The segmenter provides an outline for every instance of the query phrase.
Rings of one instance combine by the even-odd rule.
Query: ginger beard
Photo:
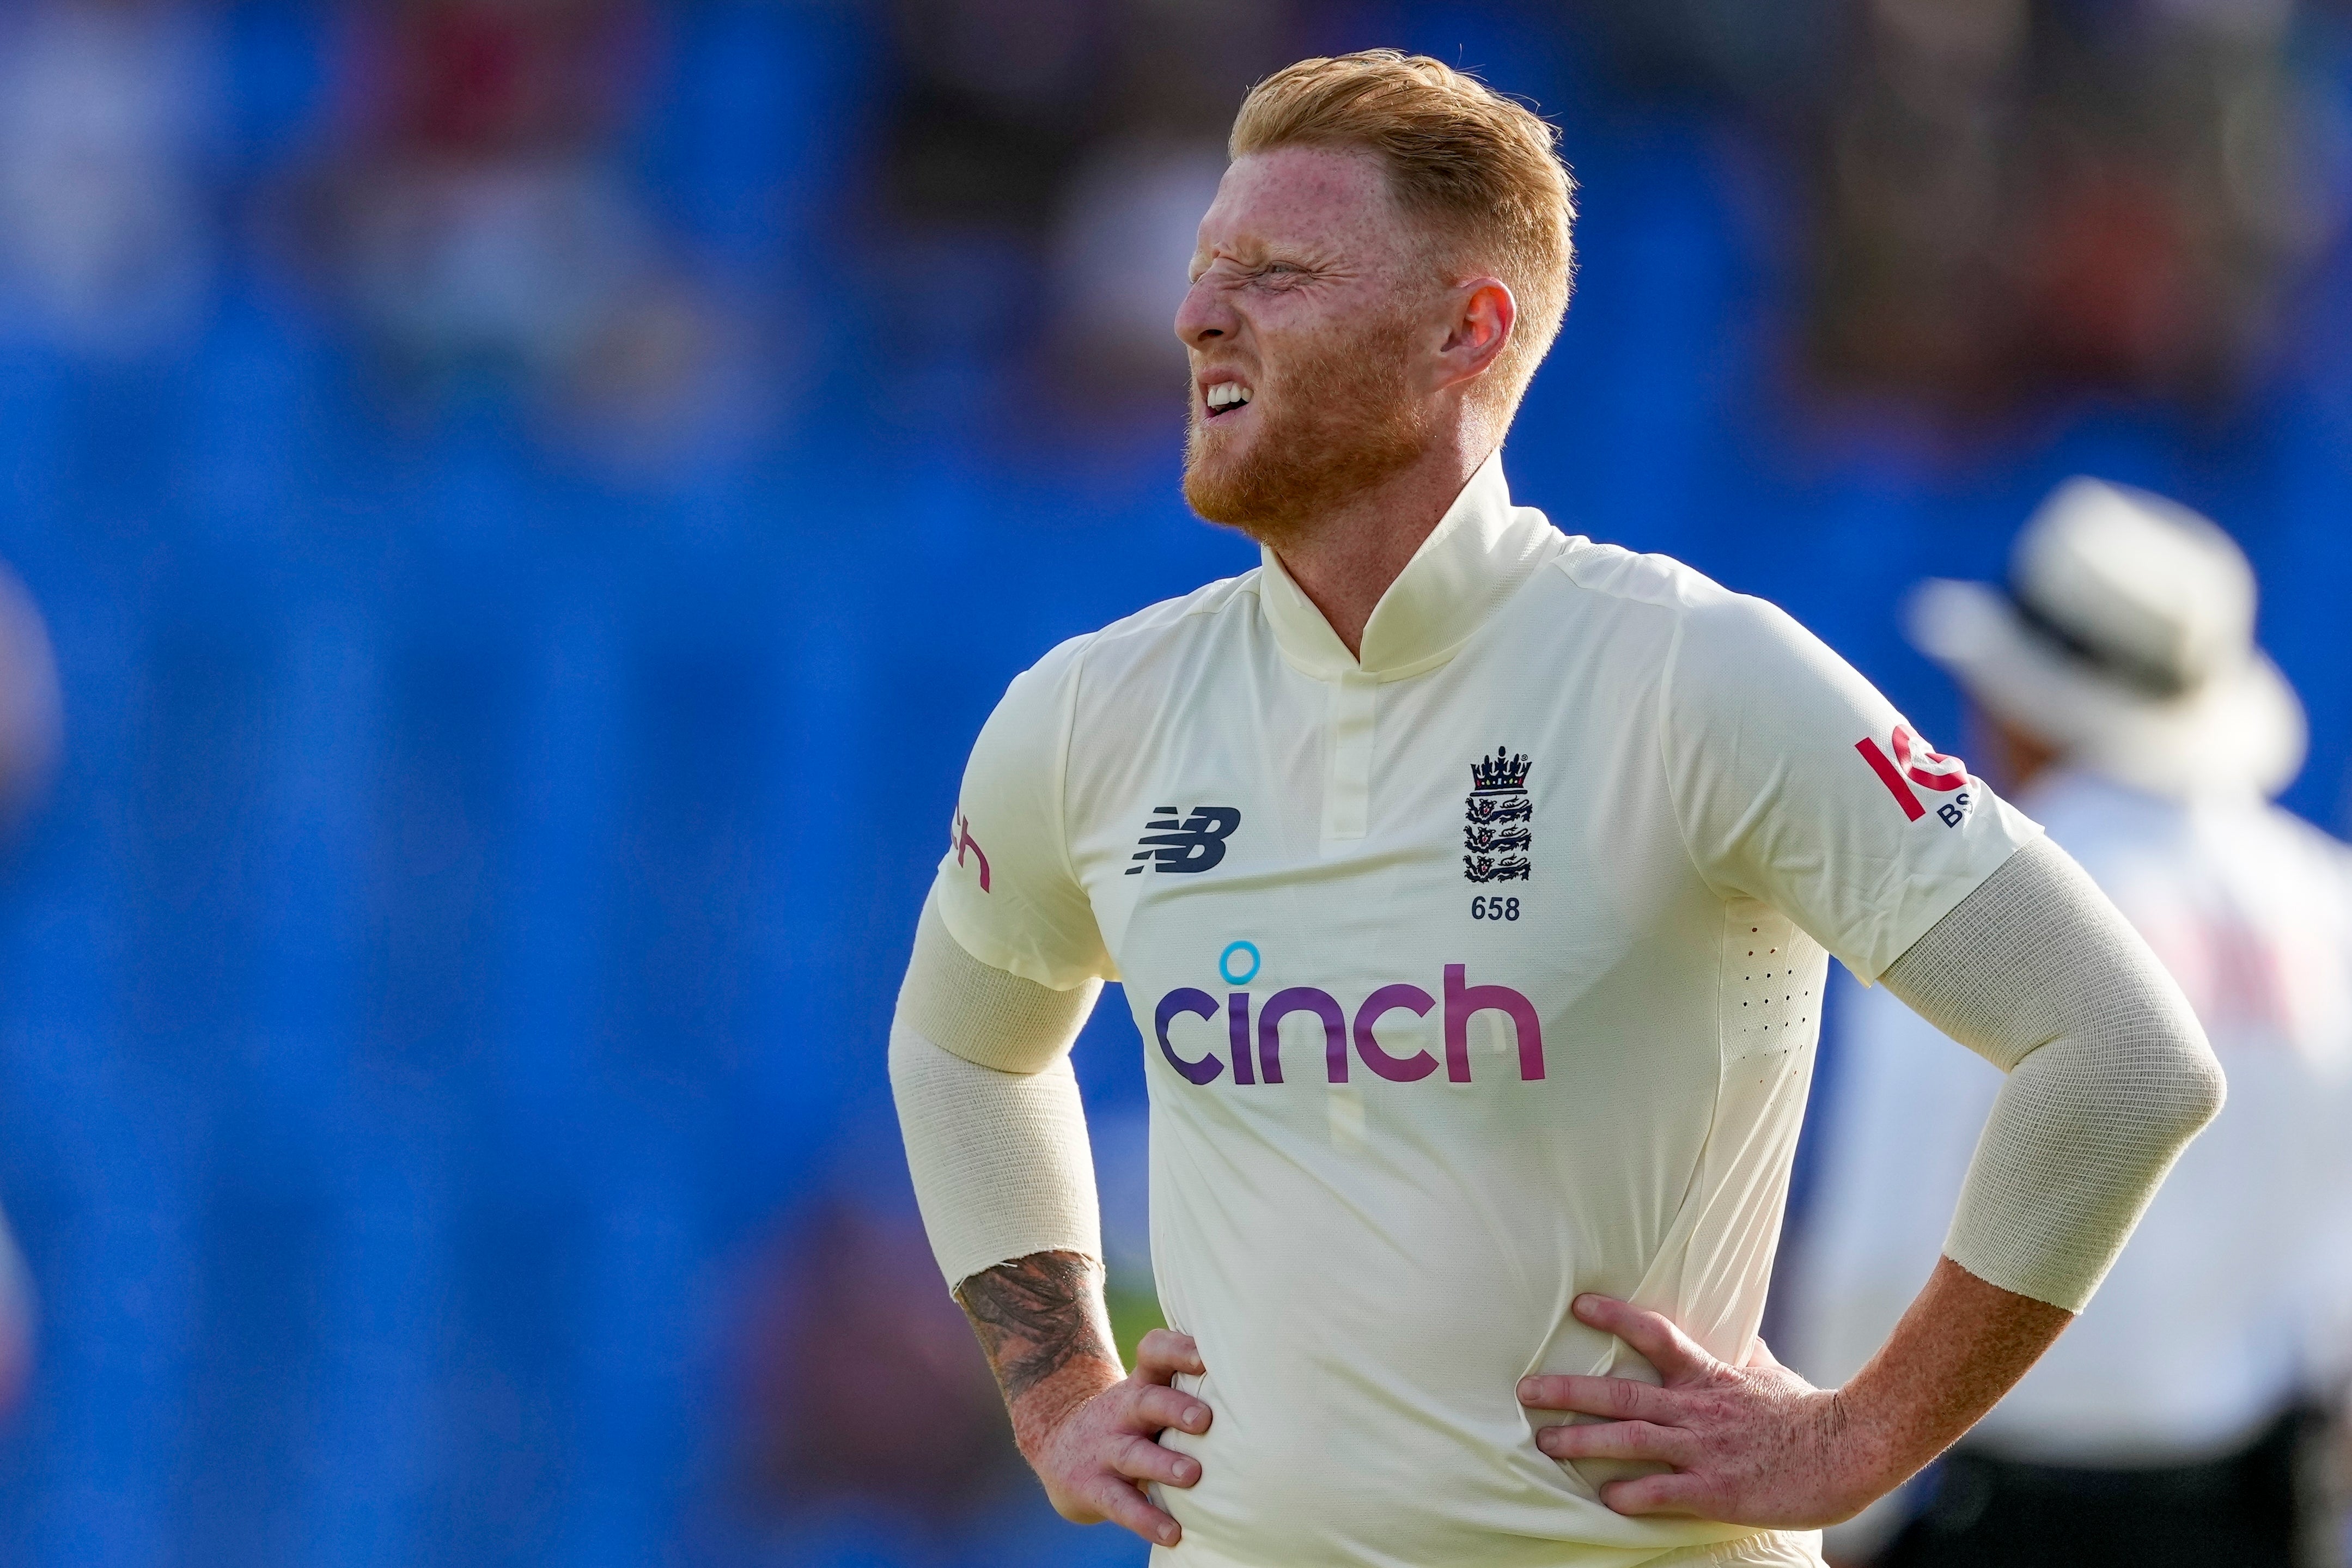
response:
[[[1255,432],[1221,432],[1205,413],[1197,390],[1192,393],[1184,481],[1186,502],[1204,520],[1230,527],[1276,549],[1310,532],[1318,517],[1407,468],[1425,452],[1433,436],[1430,413],[1410,395],[1404,368],[1416,327],[1401,313],[1375,320],[1343,340],[1298,351],[1281,371],[1262,362],[1252,380]]]

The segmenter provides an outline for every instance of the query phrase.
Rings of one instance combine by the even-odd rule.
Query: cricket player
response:
[[[1263,545],[1262,566],[1062,645],[1013,682],[977,741],[893,1023],[890,1061],[911,1170],[938,1259],[999,1375],[1021,1448],[1066,1516],[1112,1519],[1197,1568],[1552,1568],[1819,1563],[1817,1527],[1850,1515],[1936,1456],[2011,1386],[2088,1299],[2178,1151],[2219,1106],[2223,1084],[2192,1013],[2140,939],[2063,854],[1793,622],[1677,564],[1565,536],[1511,498],[1498,452],[1570,292],[1571,186],[1549,128],[1527,109],[1433,60],[1377,51],[1291,66],[1245,99],[1174,326],[1192,357],[1189,503]],[[1815,1389],[1778,1365],[1756,1338],[1832,952],[2007,1072],[1942,1257],[1881,1353],[1841,1389]],[[1155,1271],[1169,1320],[1125,1369],[1109,1342],[1086,1124],[1066,1052],[1104,981],[1120,979],[1147,1046]]]

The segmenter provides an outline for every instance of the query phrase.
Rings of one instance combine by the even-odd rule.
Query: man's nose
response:
[[[1206,277],[1192,284],[1176,312],[1174,332],[1188,350],[1200,350],[1217,340],[1232,336],[1238,324],[1221,289],[1216,288]]]

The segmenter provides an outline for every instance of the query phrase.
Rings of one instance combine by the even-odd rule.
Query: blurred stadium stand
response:
[[[2181,496],[2239,533],[2268,584],[2263,635],[2311,706],[2314,759],[2288,803],[2340,829],[2352,751],[2352,252],[2343,241],[2352,37],[2338,9],[2275,0],[1963,6],[1981,26],[1938,33],[1925,0],[1544,4],[397,0],[345,7],[278,1],[20,0],[0,12],[0,547],[49,620],[68,737],[49,806],[16,841],[0,889],[0,1185],[40,1301],[36,1371],[0,1442],[0,1561],[34,1566],[1138,1563],[1136,1542],[1059,1525],[1010,1461],[983,1374],[914,1233],[882,1067],[884,1025],[967,745],[1007,678],[1058,640],[1255,560],[1243,541],[1190,521],[1177,493],[1181,358],[1161,328],[1239,91],[1287,57],[1392,42],[1481,68],[1557,118],[1584,188],[1580,291],[1510,447],[1515,488],[1569,529],[1675,555],[1790,609],[1944,736],[1954,699],[1895,632],[1895,602],[1923,574],[1992,576],[2016,523],[2057,478],[2084,470]],[[1132,1260],[1139,1047],[1114,996],[1079,1052]]]

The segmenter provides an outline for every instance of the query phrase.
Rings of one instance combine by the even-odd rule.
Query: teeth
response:
[[[1245,404],[1252,399],[1250,391],[1240,383],[1225,382],[1209,388],[1205,400],[1207,406],[1213,409]]]

